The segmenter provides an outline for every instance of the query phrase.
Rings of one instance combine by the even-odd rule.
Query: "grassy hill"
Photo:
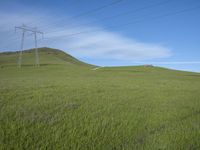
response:
[[[82,62],[68,54],[60,50],[48,48],[43,47],[45,48],[40,48],[38,49],[40,62],[41,65],[59,64],[70,64],[85,65],[89,65],[83,62]],[[9,65],[16,66],[18,61],[19,55],[19,51],[15,52],[6,52],[0,53],[0,65],[3,66],[3,65],[7,66]],[[27,50],[23,51],[22,58],[22,65],[25,66],[33,66],[35,62],[35,49],[29,49],[31,50]]]
[[[0,61],[2,66],[0,69],[0,149],[27,149],[31,150],[42,149],[97,150],[119,150],[123,149],[128,150],[140,149],[151,150],[160,149],[179,150],[195,150],[200,149],[200,74],[196,73],[178,71],[155,67],[142,66],[132,67],[106,67],[95,70],[92,70],[93,66],[87,65],[68,55],[60,51],[54,51],[46,49],[44,52],[40,51],[41,64],[47,64],[40,67],[36,67],[28,66],[35,61],[31,58],[26,60],[25,56],[33,55],[28,51],[24,55],[24,64],[28,65],[20,69],[15,66],[16,53],[8,53],[0,54]],[[47,54],[49,50],[51,54]],[[57,56],[55,52],[59,53]]]

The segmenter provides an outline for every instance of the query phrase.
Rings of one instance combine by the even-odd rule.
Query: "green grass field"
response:
[[[17,53],[0,53],[0,60],[0,149],[4,150],[23,150],[50,149],[54,150],[58,149],[77,150],[154,150],[164,149],[171,150],[200,150],[200,74],[196,73],[176,71],[157,67],[137,66],[139,67],[108,67],[92,70],[95,66],[90,65],[83,63],[72,57],[62,52],[51,49],[44,48],[39,50],[41,67],[34,67],[34,51],[32,50],[25,52],[22,58],[23,65],[21,69],[16,67],[17,57]]]

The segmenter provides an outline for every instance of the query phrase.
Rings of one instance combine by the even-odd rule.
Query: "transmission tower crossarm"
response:
[[[33,28],[33,29],[24,25],[20,26],[16,26],[15,29],[19,29],[28,31],[33,33],[37,33],[42,34],[44,33],[38,30]]]

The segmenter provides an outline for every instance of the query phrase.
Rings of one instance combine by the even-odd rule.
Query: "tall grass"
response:
[[[187,149],[200,149],[200,75],[194,73],[174,71],[152,67],[136,67],[102,68],[94,71],[89,67],[77,66],[72,64],[64,65],[52,65],[42,66],[38,68],[34,67],[22,67],[20,70],[15,67],[5,67],[0,69],[0,149],[26,149],[30,150],[41,149],[98,150],[119,150],[123,149],[127,150],[140,149],[167,149],[172,150]]]

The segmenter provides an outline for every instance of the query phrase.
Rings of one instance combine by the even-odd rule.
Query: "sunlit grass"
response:
[[[58,65],[49,65],[38,67],[27,66],[20,69],[15,67],[7,66],[0,69],[0,149],[54,149],[67,149],[71,150],[84,149],[98,150],[135,149],[167,149],[171,150],[186,149],[200,149],[200,75],[194,73],[174,71],[161,68],[151,67],[135,67],[103,68],[96,70],[91,70],[91,66],[86,66],[70,64],[60,64]]]

